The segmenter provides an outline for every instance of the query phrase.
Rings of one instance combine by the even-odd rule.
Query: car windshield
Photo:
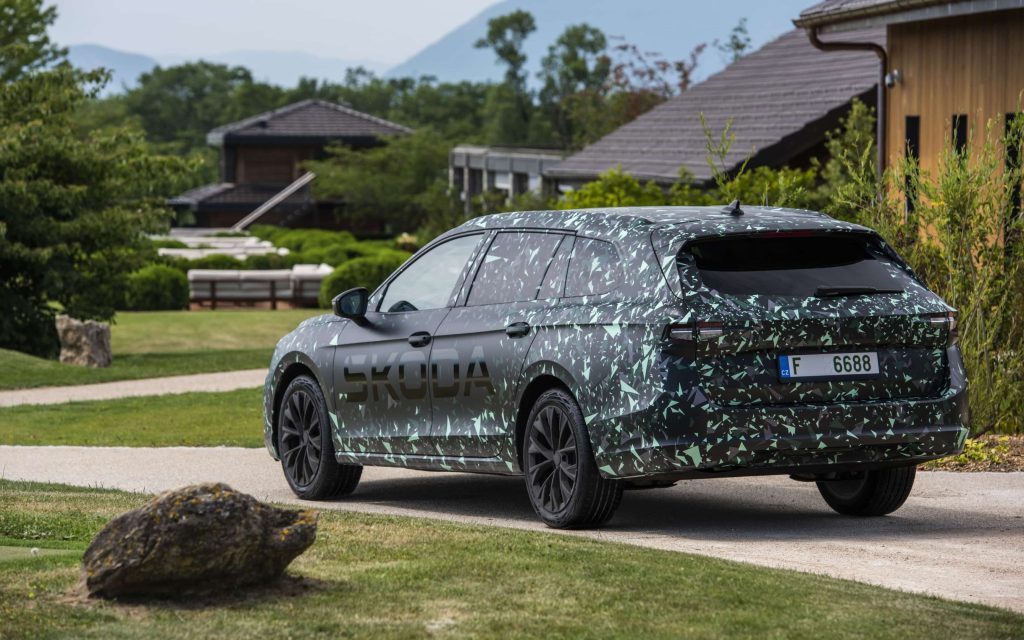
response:
[[[764,234],[703,240],[691,244],[683,251],[691,255],[704,286],[724,294],[742,296],[754,295],[787,296],[806,298],[901,293],[912,280],[911,275],[888,258],[875,238],[858,234]]]

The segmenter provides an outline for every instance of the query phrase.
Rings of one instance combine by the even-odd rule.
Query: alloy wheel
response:
[[[557,406],[547,406],[538,413],[530,429],[527,453],[528,457],[528,482],[535,501],[551,514],[562,511],[570,501],[576,484],[578,466],[576,438],[567,414]]]
[[[287,399],[281,422],[281,455],[288,478],[297,486],[304,487],[311,484],[320,466],[322,445],[322,427],[319,412],[315,404],[315,400],[309,392],[299,389],[292,393]]]

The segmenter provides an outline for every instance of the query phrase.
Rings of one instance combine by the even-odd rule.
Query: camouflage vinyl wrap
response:
[[[276,457],[275,409],[288,382],[297,374],[314,375],[323,391],[333,423],[336,454],[341,462],[513,474],[520,473],[517,429],[537,392],[556,383],[574,394],[585,417],[597,465],[605,477],[631,478],[664,474],[750,470],[785,473],[844,464],[896,464],[916,462],[960,452],[967,434],[966,376],[959,352],[946,327],[930,320],[953,309],[912,278],[901,293],[851,297],[807,298],[726,295],[705,286],[685,246],[691,241],[741,234],[801,232],[869,235],[906,281],[910,268],[868,229],[808,211],[749,208],[739,217],[711,208],[641,208],[500,214],[473,219],[422,249],[404,268],[445,240],[475,232],[481,241],[459,279],[448,309],[421,313],[435,335],[434,343],[414,356],[392,351],[405,342],[365,343],[368,329],[329,314],[307,320],[277,344],[265,386],[265,433],[268,450]],[[535,301],[466,307],[469,286],[492,238],[500,229],[563,234],[547,273],[584,268],[596,294],[568,298],[546,282]],[[778,354],[870,351],[877,352],[879,369],[875,378],[796,382],[778,379]],[[607,268],[568,263],[573,242],[584,236],[613,244],[619,260]],[[694,327],[697,322],[720,323],[722,334],[670,340],[668,326]],[[377,312],[387,281],[371,296],[368,320],[386,329],[394,314]],[[503,333],[507,324],[528,322],[530,335],[510,342]],[[370,382],[364,388],[350,385],[357,373]]]

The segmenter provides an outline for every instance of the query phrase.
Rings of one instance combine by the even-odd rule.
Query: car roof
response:
[[[569,210],[514,212],[487,215],[472,219],[452,232],[475,229],[534,228],[593,233],[598,236],[621,236],[632,231],[652,231],[654,227],[674,227],[695,237],[748,231],[802,229],[817,229],[868,230],[858,225],[834,219],[822,213],[798,209],[741,205],[742,215],[730,213],[726,207],[696,207],[676,206],[654,207],[617,207]]]

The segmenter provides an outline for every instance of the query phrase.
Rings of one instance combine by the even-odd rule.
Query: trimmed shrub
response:
[[[342,264],[323,280],[319,295],[319,305],[324,308],[329,308],[334,297],[347,290],[355,287],[364,286],[372,291],[378,286],[408,258],[410,254],[403,252],[391,250],[384,250],[373,256],[356,258]]]
[[[243,262],[231,256],[222,254],[215,254],[188,261],[186,271],[190,269],[214,269],[229,270],[242,269],[246,268]]]
[[[128,309],[143,311],[168,310],[178,310],[187,308],[189,301],[189,290],[187,278],[181,271],[165,265],[151,264],[129,275],[126,299]]]

